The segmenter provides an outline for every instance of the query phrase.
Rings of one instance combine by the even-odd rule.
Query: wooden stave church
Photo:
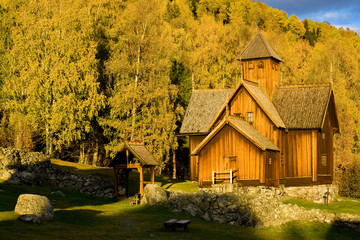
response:
[[[333,180],[333,135],[339,132],[339,125],[332,84],[284,85],[280,85],[280,67],[281,59],[266,41],[260,32],[253,38],[240,55],[242,66],[243,79],[235,89],[194,90],[179,134],[189,136],[190,158],[190,179],[198,181],[200,186],[210,186],[213,182],[213,171],[219,172],[232,170],[235,174],[233,182],[243,186],[277,186],[281,185],[290,186],[305,186],[323,184],[331,184]]]

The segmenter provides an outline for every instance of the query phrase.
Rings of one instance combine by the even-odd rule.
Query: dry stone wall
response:
[[[104,180],[98,176],[73,174],[68,172],[53,168],[48,157],[41,153],[35,152],[30,153],[15,149],[0,148],[0,178],[14,184],[44,185],[54,185],[54,186],[70,188],[79,191],[83,193],[101,197],[110,198],[114,198],[114,188],[113,183]]]
[[[360,232],[360,216],[348,214],[343,214],[331,213],[318,209],[308,210],[295,204],[285,204],[272,194],[263,194],[259,191],[247,192],[242,194],[226,193],[220,193],[200,190],[195,193],[186,193],[166,191],[160,187],[147,185],[144,190],[144,203],[151,205],[159,205],[161,201],[163,206],[169,208],[175,213],[185,211],[195,217],[199,217],[205,220],[223,224],[252,227],[261,228],[272,226],[279,226],[287,222],[297,220],[325,223],[332,223],[351,228]],[[165,199],[164,200],[164,196],[169,196]]]
[[[206,188],[202,190],[214,193],[233,193],[239,195],[258,195],[263,196],[269,198],[273,198],[284,201],[284,200],[297,198],[306,200],[311,201],[317,203],[329,203],[335,200],[336,196],[338,196],[338,186],[330,184],[322,185],[307,186],[297,187],[286,187],[282,186],[278,187],[267,187],[263,186],[251,187],[241,187],[236,184],[215,184],[210,188]]]

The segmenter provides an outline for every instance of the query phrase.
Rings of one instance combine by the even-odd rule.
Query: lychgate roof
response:
[[[327,84],[317,85],[291,85],[278,87],[275,91],[273,98],[273,101],[288,129],[320,129],[322,126],[323,119],[325,115],[331,92],[331,85]]]
[[[123,146],[118,152],[110,165],[111,166],[122,161],[118,158],[124,158],[126,155],[123,153],[127,150],[129,150],[132,155],[144,166],[155,166],[159,165],[159,163],[155,158],[149,151],[142,143],[129,142],[126,142]]]
[[[241,60],[257,59],[262,58],[266,58],[271,57],[279,61],[283,61],[281,59],[271,46],[270,46],[264,38],[261,33],[258,33],[249,43],[245,48],[240,55]]]
[[[231,94],[235,90],[231,89],[218,89],[214,90],[195,90],[192,95],[189,104],[180,130],[180,134],[184,134],[188,133],[195,134],[207,134],[208,132],[207,128],[220,110]]]

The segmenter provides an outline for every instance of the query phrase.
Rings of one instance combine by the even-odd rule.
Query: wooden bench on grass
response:
[[[191,221],[189,220],[183,220],[173,219],[169,219],[163,223],[164,227],[163,228],[164,231],[184,231],[186,230],[188,225]]]
[[[212,184],[216,184],[218,180],[219,181],[224,182],[222,181],[229,180],[231,184],[233,181],[236,177],[235,172],[236,174],[237,170],[233,171],[231,168],[229,171],[212,171]]]
[[[136,194],[134,199],[130,200],[129,199],[129,204],[132,205],[136,205],[140,204],[141,200],[141,195],[140,194]]]

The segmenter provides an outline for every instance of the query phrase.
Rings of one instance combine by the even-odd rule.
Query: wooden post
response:
[[[125,172],[126,177],[126,181],[125,185],[126,183],[125,193],[126,197],[130,197],[129,190],[129,169],[125,169],[126,173]]]
[[[214,179],[215,181],[214,177],[216,177],[214,175],[214,173],[215,175],[214,170],[212,170],[212,184],[214,184]]]
[[[316,131],[312,131],[311,151],[312,169],[312,180],[313,182],[317,182],[317,148],[317,135]]]
[[[143,196],[144,181],[143,172],[143,168],[140,166],[138,169],[138,170],[140,174],[140,195]]]
[[[154,184],[155,176],[155,171],[154,167],[151,167],[151,183]]]
[[[230,182],[232,185],[233,181],[232,175],[233,177],[232,169],[230,169]]]
[[[129,164],[129,151],[130,150],[126,149],[126,164]]]
[[[118,197],[118,182],[117,175],[119,171],[119,169],[114,168],[114,193],[116,200]]]

